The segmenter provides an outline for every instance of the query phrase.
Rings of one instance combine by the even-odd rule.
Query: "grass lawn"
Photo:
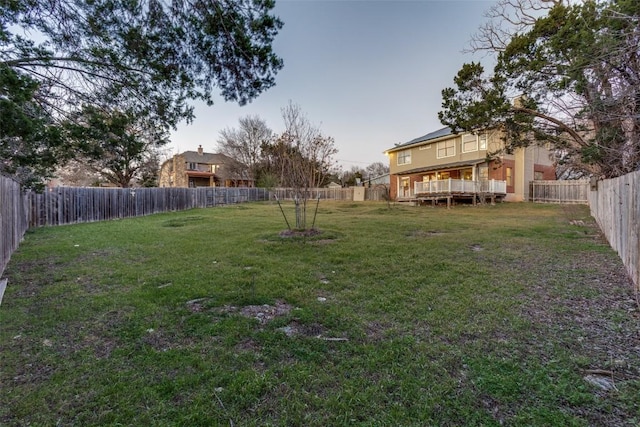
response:
[[[165,214],[125,220],[30,230],[6,271],[9,282],[0,311],[0,425],[343,426],[520,426],[636,426],[640,424],[640,350],[639,317],[632,286],[617,256],[602,238],[584,206],[505,204],[495,206],[440,208],[321,202],[316,224],[324,233],[306,238],[279,237],[285,226],[277,204],[261,203]]]

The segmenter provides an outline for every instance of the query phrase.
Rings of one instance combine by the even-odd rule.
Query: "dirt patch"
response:
[[[240,307],[229,305],[214,307],[211,309],[214,313],[222,315],[227,314],[240,314],[241,316],[258,320],[260,324],[265,324],[273,320],[278,317],[284,316],[290,313],[293,308],[293,306],[283,301],[279,300],[272,305],[268,304],[258,305],[251,305]],[[187,306],[189,310],[195,313],[207,310],[207,297],[193,300],[187,302]]]
[[[274,319],[274,318],[287,315],[293,308],[291,305],[279,300],[273,305],[263,304],[265,305],[252,305],[246,306],[240,309],[239,313],[243,316],[258,320],[262,324],[264,324]]]
[[[290,337],[294,336],[317,337],[321,337],[325,333],[326,329],[322,325],[315,323],[309,325],[303,324],[295,321],[290,323],[286,326],[278,329],[283,332]]]
[[[315,237],[316,236],[322,235],[322,231],[315,229],[311,229],[307,230],[285,230],[279,233],[279,236],[285,238]]]
[[[187,307],[191,312],[196,313],[204,311],[206,301],[209,300],[206,298],[200,298],[192,300],[186,302]]]

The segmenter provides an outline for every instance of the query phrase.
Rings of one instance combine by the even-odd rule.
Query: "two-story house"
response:
[[[178,154],[167,160],[161,165],[159,187],[254,187],[254,181],[248,177],[245,167],[235,160],[223,154],[205,153],[200,145],[197,151],[188,151]]]
[[[550,180],[555,179],[555,169],[550,152],[547,148],[535,145],[525,148],[518,148],[511,154],[499,151],[505,146],[500,130],[491,130],[474,133],[453,133],[450,128],[446,127],[386,150],[390,163],[390,195],[397,200],[417,201],[433,199],[441,196],[451,198],[469,198],[475,201],[479,197],[488,197],[510,201],[527,201],[530,181],[539,179]],[[499,157],[489,157],[489,154],[500,152]]]

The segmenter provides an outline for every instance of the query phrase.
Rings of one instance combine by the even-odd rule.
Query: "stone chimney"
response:
[[[199,145],[198,149],[198,153],[199,155],[203,155],[203,149],[201,145]]]

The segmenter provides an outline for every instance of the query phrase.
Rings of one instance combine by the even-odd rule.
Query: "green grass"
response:
[[[442,209],[322,202],[316,220],[321,236],[280,238],[285,223],[276,204],[253,204],[166,214],[126,220],[30,230],[4,275],[10,280],[0,311],[1,425],[75,425],[294,426],[362,425],[366,426],[637,425],[640,421],[637,341],[637,312],[632,311],[632,289],[617,257],[599,235],[585,208],[522,204]],[[583,380],[590,368],[615,371],[616,391],[603,391]],[[268,322],[241,315],[251,305],[289,307]],[[583,220],[585,225],[572,225],[571,220]]]

